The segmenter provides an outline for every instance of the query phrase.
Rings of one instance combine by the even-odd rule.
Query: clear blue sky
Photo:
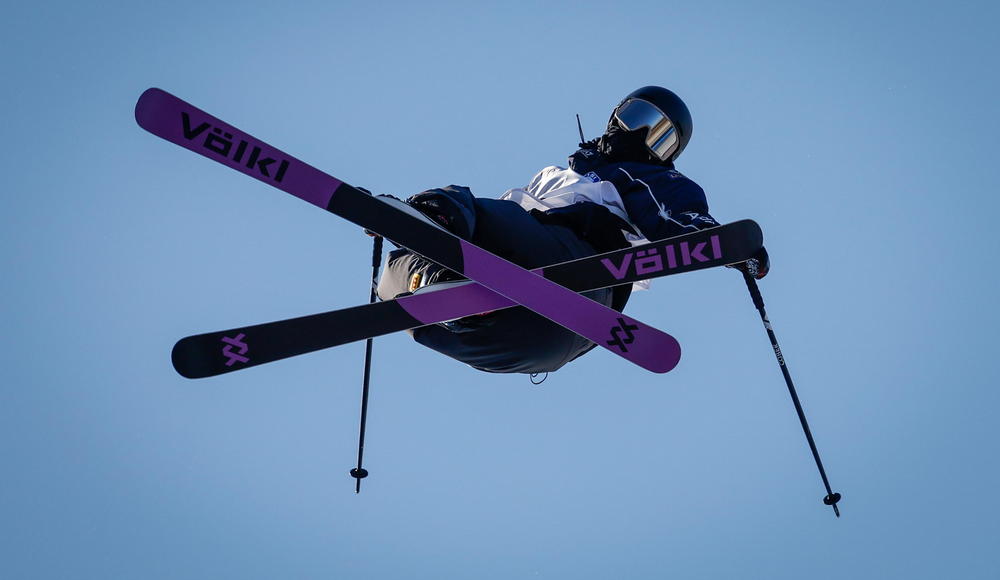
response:
[[[497,578],[995,578],[1000,577],[997,410],[997,193],[997,7],[989,2],[771,3],[704,2],[392,3],[304,2],[250,3],[21,3],[4,7],[0,101],[3,105],[0,313],[0,576],[7,578]],[[577,143],[575,112],[589,137],[598,135],[614,103],[645,83],[670,86],[689,102],[697,128],[677,167],[705,187],[717,219],[755,218],[762,226],[774,266],[761,288],[835,489],[844,494],[840,521],[820,501],[824,493],[760,322],[736,272],[708,271],[666,279],[632,300],[628,313],[675,335],[685,348],[680,367],[667,375],[653,375],[596,351],[534,386],[525,377],[483,375],[395,335],[377,341],[366,462],[371,474],[358,497],[347,471],[354,464],[363,351],[360,343],[208,380],[183,380],[170,368],[169,349],[182,336],[366,302],[370,241],[357,228],[280,192],[153,137],[133,124],[134,100],[150,85],[163,88],[351,183],[403,196],[446,183],[465,184],[484,197],[524,184],[541,166],[562,163]]]

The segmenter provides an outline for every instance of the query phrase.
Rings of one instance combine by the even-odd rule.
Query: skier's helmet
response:
[[[608,130],[639,131],[646,127],[645,146],[654,162],[670,163],[680,155],[690,139],[693,127],[690,113],[684,102],[673,91],[657,86],[647,86],[636,90],[626,96],[613,112],[608,124]]]

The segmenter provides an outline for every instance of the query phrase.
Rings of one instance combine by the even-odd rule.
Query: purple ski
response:
[[[143,93],[136,104],[135,119],[140,126],[153,134],[253,177],[379,234],[520,304],[640,366],[654,372],[667,372],[676,366],[680,357],[680,345],[672,336],[586,298],[539,275],[524,269],[425,221],[345,183],[267,144],[160,89],[151,88]]]

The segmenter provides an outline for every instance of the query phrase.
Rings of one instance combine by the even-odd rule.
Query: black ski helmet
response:
[[[645,140],[646,149],[653,161],[661,163],[672,163],[685,148],[691,137],[693,126],[691,115],[685,103],[673,92],[665,88],[657,86],[645,86],[630,93],[621,101],[612,113],[608,123],[608,131],[623,130],[629,132],[647,129]]]

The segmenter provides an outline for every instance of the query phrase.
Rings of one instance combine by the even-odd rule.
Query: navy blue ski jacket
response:
[[[594,149],[581,149],[569,158],[570,169],[593,181],[610,182],[620,197],[629,221],[641,236],[649,240],[657,240],[719,225],[710,214],[706,196],[701,187],[672,167],[634,162],[611,162]]]

